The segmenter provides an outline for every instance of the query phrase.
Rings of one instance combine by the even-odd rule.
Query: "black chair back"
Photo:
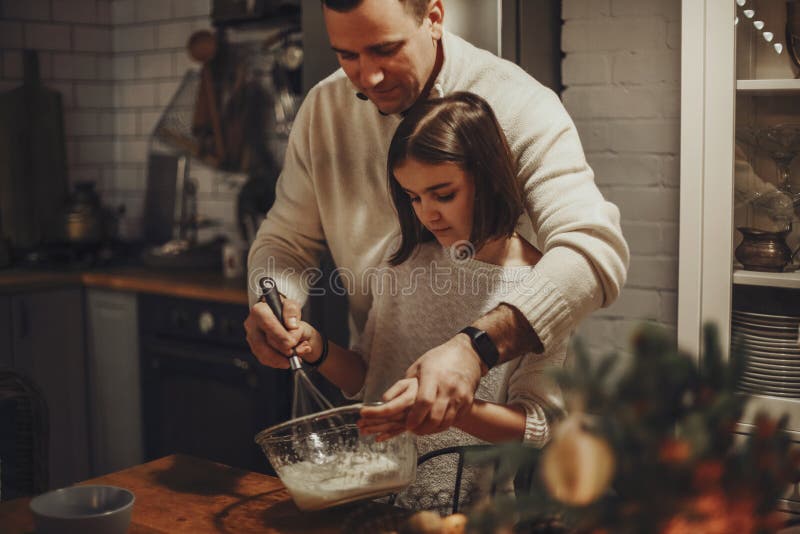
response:
[[[0,500],[4,501],[20,497],[36,495],[47,490],[49,477],[48,444],[49,440],[48,409],[42,392],[28,377],[7,367],[0,366]]]

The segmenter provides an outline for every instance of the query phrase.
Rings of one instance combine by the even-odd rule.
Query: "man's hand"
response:
[[[417,378],[419,385],[415,402],[409,412],[406,423],[409,430],[420,435],[440,432],[449,428],[472,405],[474,394],[482,375],[482,362],[475,352],[467,335],[460,333],[443,344],[430,350],[421,356],[406,372],[406,378]]]
[[[470,408],[481,374],[481,361],[473,349],[469,338],[463,334],[459,334],[447,342],[426,352],[407,370],[406,379],[398,381],[383,395],[384,405],[363,408],[361,414],[364,421],[361,426],[363,431],[384,436],[399,433],[396,423],[405,419],[404,428],[418,434],[428,434],[440,432],[452,426],[457,419]]]
[[[382,396],[383,404],[376,406],[366,406],[361,410],[360,429],[364,434],[377,434],[377,441],[383,441],[408,430],[420,435],[440,432],[450,428],[459,417],[470,409],[477,386],[482,374],[481,361],[473,349],[470,339],[465,334],[459,334],[447,342],[426,352],[407,370],[406,377],[395,383]]]
[[[296,347],[303,339],[304,332],[300,324],[301,308],[298,302],[288,299],[284,299],[282,313],[287,327],[280,323],[267,304],[262,302],[257,303],[252,307],[248,316],[244,323],[246,338],[252,352],[261,363],[271,367],[285,369],[289,368],[288,356],[291,355],[292,348]]]

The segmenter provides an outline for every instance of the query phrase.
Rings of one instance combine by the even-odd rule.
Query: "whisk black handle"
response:
[[[261,291],[261,295],[260,300],[267,303],[273,313],[283,325],[282,309],[282,305],[275,281],[270,277],[264,277],[259,280],[259,284]]]
[[[273,313],[280,322],[285,325],[283,321],[282,309],[282,305],[275,281],[270,277],[264,277],[259,280],[259,284],[261,291],[261,295],[260,300],[268,305]],[[289,358],[290,365],[292,370],[296,371],[301,369],[301,361],[293,349],[292,354]]]

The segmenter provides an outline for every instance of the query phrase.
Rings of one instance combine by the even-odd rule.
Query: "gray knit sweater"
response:
[[[408,367],[424,352],[447,341],[461,329],[494,308],[510,294],[530,290],[525,284],[533,267],[500,267],[472,259],[462,260],[454,258],[451,249],[444,249],[435,241],[421,246],[413,257],[397,267],[377,269],[371,280],[374,298],[363,337],[355,350],[362,354],[368,366],[364,388],[358,396],[367,401],[378,400],[389,387],[404,376]],[[566,340],[540,354],[530,354],[496,367],[483,377],[476,392],[476,398],[499,403],[515,403],[524,407],[527,414],[524,440],[534,446],[543,446],[548,439],[550,428],[548,418],[563,411],[560,391],[545,375],[546,368],[562,365],[565,357]],[[450,456],[430,460],[419,469],[416,482],[398,496],[398,504],[412,508],[450,510],[457,458]],[[441,433],[417,438],[418,454],[450,446],[484,443],[456,428]],[[490,477],[478,475],[476,470],[468,470],[462,483],[462,502],[482,493],[486,488],[478,485],[478,480],[488,483]]]

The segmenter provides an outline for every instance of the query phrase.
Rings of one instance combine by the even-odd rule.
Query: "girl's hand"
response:
[[[417,378],[406,378],[398,381],[386,391],[382,397],[384,404],[376,406],[366,406],[362,408],[358,424],[360,431],[364,434],[376,434],[376,441],[385,441],[407,430],[406,423],[408,413],[417,396],[418,382]]]

